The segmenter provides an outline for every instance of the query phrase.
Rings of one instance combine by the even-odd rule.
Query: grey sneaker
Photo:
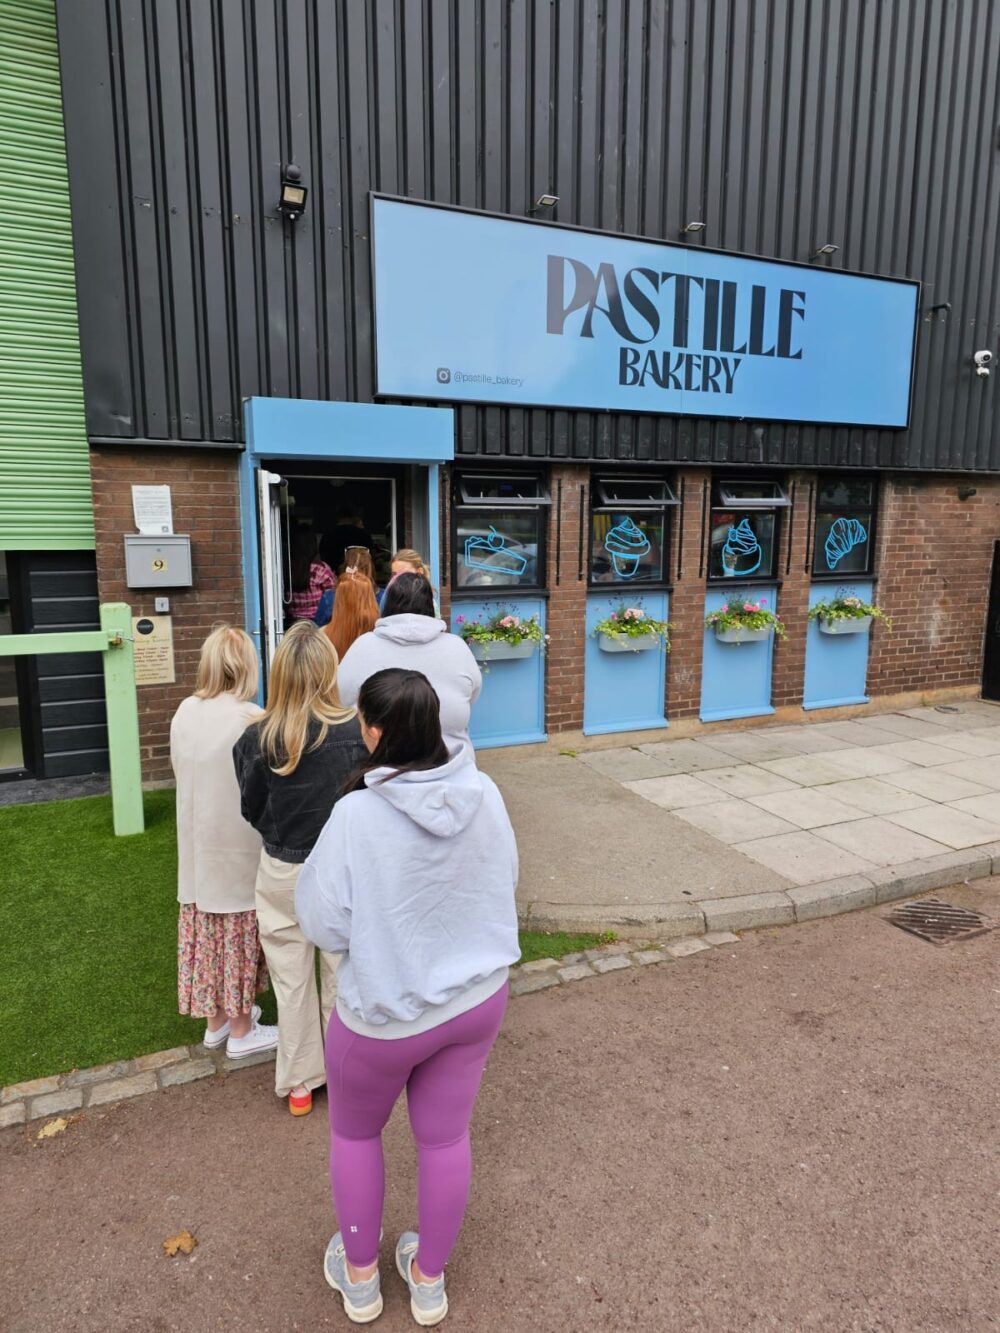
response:
[[[436,1325],[444,1319],[448,1312],[448,1304],[443,1273],[431,1283],[417,1282],[411,1277],[411,1267],[418,1248],[418,1235],[414,1232],[403,1232],[396,1247],[396,1268],[410,1290],[412,1316],[417,1324],[426,1327]]]
[[[372,1322],[382,1313],[383,1301],[380,1291],[380,1279],[378,1271],[369,1279],[358,1283],[351,1282],[347,1274],[347,1262],[341,1232],[337,1231],[329,1243],[324,1260],[324,1275],[329,1286],[341,1294],[345,1312],[350,1320],[359,1324]]]

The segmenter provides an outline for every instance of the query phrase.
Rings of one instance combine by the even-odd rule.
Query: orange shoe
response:
[[[313,1100],[311,1091],[307,1090],[304,1094],[297,1095],[293,1092],[288,1095],[288,1106],[291,1115],[298,1117],[308,1115],[312,1110]]]

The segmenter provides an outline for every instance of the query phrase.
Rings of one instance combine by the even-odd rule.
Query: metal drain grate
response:
[[[991,931],[997,924],[978,912],[950,904],[935,898],[926,898],[921,900],[902,904],[891,911],[886,918],[889,922],[934,944],[941,945],[955,940],[968,938]]]

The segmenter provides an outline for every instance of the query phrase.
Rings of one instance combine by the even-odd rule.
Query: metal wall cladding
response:
[[[467,407],[458,410],[458,454],[533,458],[986,470],[1000,468],[997,381],[974,376],[972,351],[1000,345],[998,218],[1000,214],[1000,19],[995,0],[251,0],[59,0],[90,433],[97,438],[238,442],[241,398],[252,393],[370,401],[373,372],[368,193],[375,190],[522,216],[542,190],[560,195],[554,221],[675,240],[684,221],[706,219],[705,243],[764,256],[803,261],[824,241],[839,245],[835,266],[923,280],[911,429],[903,432],[643,415]],[[306,214],[294,229],[276,214],[281,160],[298,162],[310,192]]]
[[[0,549],[93,548],[94,530],[74,278],[69,189],[63,128],[54,0],[4,0],[0,8]]]

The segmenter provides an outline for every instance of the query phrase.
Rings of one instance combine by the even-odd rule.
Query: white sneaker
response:
[[[227,1018],[223,1025],[214,1032],[206,1031],[202,1044],[208,1049],[216,1049],[224,1045],[230,1033],[230,1020]],[[251,1012],[251,1024],[256,1024],[261,1016],[261,1009],[259,1005],[253,1004]]]
[[[238,1059],[277,1048],[279,1030],[277,1025],[271,1026],[255,1022],[246,1036],[237,1038],[230,1035],[227,1043],[226,1052],[228,1059]]]

